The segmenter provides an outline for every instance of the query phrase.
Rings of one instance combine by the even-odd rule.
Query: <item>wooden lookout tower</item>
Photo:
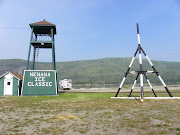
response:
[[[47,20],[45,20],[38,22],[29,24],[31,28],[31,34],[29,47],[27,63],[27,68],[24,72],[23,80],[22,95],[56,95],[58,94],[57,81],[56,64],[55,59],[55,51],[54,40],[54,36],[56,33],[56,25],[46,21]],[[52,49],[52,70],[38,70],[37,67],[38,57],[39,53],[39,49],[46,49],[44,48]],[[30,61],[31,47],[33,47],[33,54],[32,56],[33,58],[32,62],[32,66],[30,66]]]
[[[39,49],[42,49],[47,48],[52,49],[52,69],[55,70],[56,70],[55,55],[54,38],[55,33],[56,35],[56,25],[49,22],[48,23],[45,19],[42,21],[38,22],[29,24],[31,28],[31,34],[29,48],[27,64],[27,70],[29,69],[29,65],[31,50],[31,46],[33,46],[34,47],[33,52],[33,61],[31,69],[34,70],[37,62],[38,62],[38,59]]]

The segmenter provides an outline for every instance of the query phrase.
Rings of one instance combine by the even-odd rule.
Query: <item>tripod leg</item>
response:
[[[157,75],[163,85],[170,97],[173,97],[166,85],[164,81],[162,79],[160,75]]]
[[[156,70],[151,61],[142,48],[141,46],[141,49],[148,61],[153,69],[156,73],[156,74],[163,85],[170,97],[173,97],[166,85],[165,83],[159,74]]]
[[[138,78],[139,74],[137,74],[137,76],[135,80],[131,90],[129,96],[130,97],[132,93],[133,90]]]
[[[157,96],[149,80],[146,75],[145,73],[144,75],[153,93],[156,98]]]
[[[131,67],[133,63],[137,53],[138,49],[138,47],[134,55],[134,56],[131,61],[126,73],[125,74],[125,75],[121,83],[115,96],[116,97],[117,97],[123,85],[124,81],[125,81]]]
[[[145,52],[142,48],[141,46],[140,50],[141,49],[147,59],[151,66],[152,68],[153,66],[153,65],[151,61]],[[153,67],[153,69],[154,69],[154,68]],[[156,70],[155,69],[155,71],[156,71]]]
[[[121,89],[124,82],[126,78],[127,77],[124,77],[121,83],[115,96],[116,97],[117,97]]]

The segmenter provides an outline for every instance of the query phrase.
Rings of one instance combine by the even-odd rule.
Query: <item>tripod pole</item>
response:
[[[140,79],[141,93],[141,102],[143,102],[144,93],[143,90],[143,77],[142,70],[143,72],[142,65],[142,58],[141,51],[140,40],[139,29],[138,22],[137,25],[137,31],[138,45],[139,55],[139,59],[140,73]]]

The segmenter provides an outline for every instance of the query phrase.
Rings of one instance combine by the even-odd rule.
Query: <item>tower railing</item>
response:
[[[51,34],[33,34],[32,39],[32,41],[52,41],[52,39]]]

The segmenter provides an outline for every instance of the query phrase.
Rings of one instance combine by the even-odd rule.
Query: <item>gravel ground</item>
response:
[[[180,100],[145,100],[142,104],[137,100],[114,100],[109,98],[115,94],[112,93],[64,93],[59,96],[43,96],[11,97],[0,97],[0,134],[29,135],[43,135],[47,134],[51,135],[53,134],[57,135],[61,134],[66,135],[77,135],[81,134],[94,135],[149,135],[167,134],[169,135],[180,134]]]

